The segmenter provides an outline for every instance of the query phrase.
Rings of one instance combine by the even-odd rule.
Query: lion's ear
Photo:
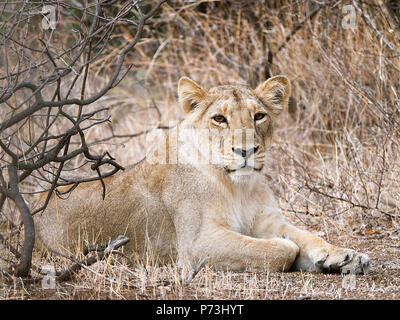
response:
[[[206,91],[201,88],[197,83],[187,77],[183,77],[179,80],[178,87],[178,93],[179,101],[186,114],[196,108],[197,106],[207,95]]]
[[[286,76],[278,75],[270,78],[258,86],[254,91],[259,98],[266,106],[270,108],[273,113],[277,115],[281,113],[286,106],[287,108],[290,95],[291,88],[289,79]]]

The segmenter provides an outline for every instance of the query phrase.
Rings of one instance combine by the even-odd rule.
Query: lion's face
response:
[[[280,113],[287,104],[290,93],[290,84],[288,79],[282,76],[278,76],[269,79],[260,85],[254,90],[244,86],[236,86],[232,85],[216,87],[206,91],[190,79],[182,78],[179,82],[178,94],[182,106],[187,114],[185,122],[187,128],[192,128],[196,139],[196,148],[210,163],[223,169],[232,176],[247,174],[259,171],[263,168],[266,148],[269,144],[272,136],[274,117]]]

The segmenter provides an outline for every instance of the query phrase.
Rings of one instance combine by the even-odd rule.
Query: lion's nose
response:
[[[258,151],[259,147],[258,146],[256,147],[247,149],[239,148],[232,148],[232,151],[237,154],[243,156],[241,157],[246,158],[250,156]]]

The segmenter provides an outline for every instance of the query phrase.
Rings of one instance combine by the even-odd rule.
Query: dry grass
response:
[[[265,274],[217,272],[205,266],[188,286],[181,283],[181,271],[175,266],[142,265],[135,269],[128,268],[123,261],[113,261],[113,257],[79,273],[75,280],[44,291],[39,284],[21,286],[19,279],[0,285],[0,297],[6,299],[32,298],[45,299],[335,299],[359,298],[364,299],[400,299],[400,231],[400,165],[398,152],[400,113],[399,87],[400,79],[400,24],[389,14],[382,1],[374,0],[371,7],[362,10],[374,19],[376,30],[357,12],[355,29],[341,28],[341,2],[323,7],[308,22],[301,24],[314,9],[307,0],[294,5],[284,1],[274,1],[275,5],[263,6],[256,0],[247,7],[218,1],[204,3],[177,1],[172,5],[164,5],[153,32],[138,45],[128,58],[136,68],[121,84],[92,107],[109,106],[113,124],[93,128],[89,133],[89,141],[117,135],[134,134],[157,127],[173,125],[184,117],[176,102],[176,84],[180,76],[187,75],[207,87],[229,83],[249,83],[253,85],[265,78],[266,50],[276,52],[270,70],[271,75],[286,74],[292,81],[294,102],[289,111],[283,115],[272,146],[265,173],[287,218],[297,225],[319,233],[331,242],[362,251],[370,255],[372,262],[371,275],[357,276],[355,290],[345,286],[341,275],[319,275],[308,273]],[[141,159],[149,147],[149,134],[136,137],[114,138],[97,144],[97,151],[108,150],[125,166]],[[91,73],[92,85],[88,90],[95,91],[97,82],[106,80],[117,50],[113,50]],[[65,268],[70,262],[57,257],[57,269]],[[130,39],[129,29],[121,28],[121,38]],[[47,263],[41,257],[35,256],[35,266]],[[286,40],[299,23],[302,27]],[[1,254],[4,259],[12,259],[11,254]],[[389,49],[384,40],[392,45]]]
[[[127,267],[123,262],[112,259],[92,265],[89,270],[84,270],[79,273],[74,280],[66,283],[58,284],[53,289],[43,289],[40,281],[36,284],[22,283],[17,278],[12,282],[6,282],[0,286],[0,294],[3,299],[156,299],[260,299],[268,300],[273,299],[399,299],[400,285],[400,265],[398,241],[388,239],[389,237],[366,236],[368,237],[352,237],[351,241],[346,237],[331,239],[336,242],[353,246],[369,254],[373,261],[372,274],[356,276],[353,281],[340,275],[291,272],[287,273],[245,273],[215,271],[206,266],[201,270],[190,284],[183,284],[181,270],[172,265],[162,267],[149,265],[142,265],[134,269]],[[57,261],[57,267],[66,266],[65,262]]]

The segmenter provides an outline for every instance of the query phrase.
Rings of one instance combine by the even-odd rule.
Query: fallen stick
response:
[[[98,251],[94,254],[87,258],[83,261],[78,261],[68,269],[63,272],[58,276],[56,277],[56,281],[60,283],[60,282],[64,282],[72,279],[73,275],[83,267],[85,266],[89,266],[107,257],[111,253],[115,250],[128,243],[130,238],[120,235],[115,239],[115,240],[111,241],[103,251]]]
[[[207,258],[203,258],[198,265],[193,268],[189,273],[185,281],[185,284],[189,284],[201,269],[205,264],[207,260]]]

